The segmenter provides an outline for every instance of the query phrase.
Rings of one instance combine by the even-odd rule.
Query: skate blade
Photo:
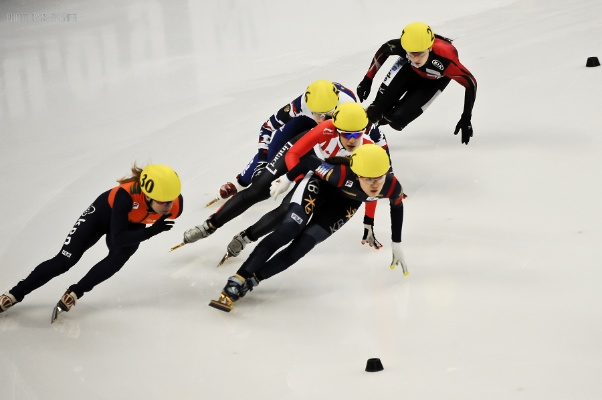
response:
[[[220,200],[222,199],[220,198],[222,197],[218,196],[216,197],[207,203],[205,207],[209,207],[214,204]]]
[[[55,322],[60,314],[64,311],[58,305],[54,307],[51,318],[51,324]]]
[[[186,243],[183,242],[179,244],[170,248],[169,252],[171,252],[185,245]]]
[[[217,267],[219,267],[227,260],[231,257],[232,257],[232,254],[228,251],[227,251],[218,264]]]
[[[229,312],[233,309],[233,304],[232,300],[223,294],[220,294],[220,299],[216,300],[210,300],[212,301],[208,304],[209,306],[225,312]]]

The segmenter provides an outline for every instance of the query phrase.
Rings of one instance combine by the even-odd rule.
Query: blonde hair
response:
[[[138,165],[134,162],[133,166],[131,168],[131,176],[129,177],[125,177],[125,176],[117,180],[118,184],[122,184],[130,182],[138,182],[140,179],[141,174],[143,170],[143,168],[136,166]]]

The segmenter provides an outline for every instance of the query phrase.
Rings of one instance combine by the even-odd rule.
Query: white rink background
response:
[[[132,163],[165,163],[177,170],[184,181],[185,212],[172,230],[145,243],[120,272],[84,297],[72,311],[50,326],[51,309],[67,286],[79,280],[107,251],[102,240],[73,269],[39,289],[0,318],[0,400],[66,399],[448,399],[573,399],[602,399],[602,272],[601,268],[602,68],[585,68],[587,56],[602,56],[602,4],[599,0],[431,1],[426,3],[391,1],[168,0],[142,1],[1,1],[0,6],[0,189],[0,291],[8,290],[40,262],[53,256],[80,213],[118,178],[128,173]],[[276,204],[270,199],[219,230],[210,238],[168,254],[186,229],[205,220],[214,209],[203,208],[222,182],[232,179],[255,151],[258,129],[265,119],[316,79],[336,80],[355,90],[380,44],[399,35],[404,25],[417,19],[430,23],[435,31],[454,39],[462,60],[480,83],[473,119],[475,135],[467,147],[452,132],[462,111],[463,89],[453,81],[426,113],[401,133],[386,128],[395,168],[407,194],[403,244],[411,275],[390,270],[389,219],[385,200],[377,209],[376,234],[387,246],[378,252],[360,245],[362,214],[286,272],[267,281],[237,304],[229,315],[207,306],[243,261],[243,256],[215,268],[230,238]],[[365,373],[366,359],[381,358],[383,372]],[[392,60],[388,61],[375,79],[371,101]]]

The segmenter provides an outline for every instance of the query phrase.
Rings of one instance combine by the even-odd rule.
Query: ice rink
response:
[[[585,68],[587,57],[602,57],[602,3],[598,0],[530,0],[401,2],[390,0],[283,1],[279,0],[186,0],[30,1],[2,0],[0,7],[0,293],[7,291],[41,262],[55,255],[77,218],[100,193],[116,185],[115,180],[128,174],[133,162],[170,164],[182,177],[185,208],[174,229],[145,242],[120,272],[93,290],[51,326],[51,311],[63,292],[107,252],[103,239],[73,267],[0,316],[0,400],[110,399],[250,399],[601,400],[600,372],[602,368],[602,182],[602,67]],[[204,208],[222,183],[233,179],[255,152],[259,127],[268,117],[318,79],[336,80],[355,91],[380,44],[399,36],[404,25],[417,20],[429,23],[436,32],[453,39],[463,64],[475,75],[479,85],[473,116],[474,136],[467,147],[452,132],[462,112],[464,89],[454,81],[418,120],[399,133],[385,126],[394,168],[406,192],[403,248],[411,275],[388,269],[391,258],[388,201],[379,202],[375,230],[385,247],[379,252],[361,245],[362,213],[287,271],[263,282],[228,314],[207,306],[252,250],[215,268],[231,238],[277,204],[269,198],[206,239],[171,252],[185,230],[204,221],[218,207]],[[390,58],[375,78],[368,106],[392,62]],[[376,373],[365,372],[366,360],[378,357],[385,369]]]

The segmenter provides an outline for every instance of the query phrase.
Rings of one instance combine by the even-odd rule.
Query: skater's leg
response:
[[[290,242],[301,233],[305,226],[309,217],[305,213],[302,206],[292,202],[289,206],[287,214],[283,221],[278,225],[276,229],[262,240],[258,244],[248,258],[242,265],[237,273],[246,278],[252,276],[255,271],[262,267],[269,258],[280,248]]]
[[[396,130],[401,130],[421,115],[443,91],[450,81],[449,77],[436,80],[429,80],[422,78],[414,78],[407,92],[397,105],[393,111],[384,117],[390,127]]]
[[[235,235],[228,245],[226,255],[222,260],[223,263],[228,257],[237,257],[248,244],[254,242],[273,231],[284,218],[287,212],[291,196],[296,191],[294,187],[285,197],[280,205],[275,209],[267,213],[259,219],[256,223]]]
[[[304,230],[291,244],[274,256],[257,270],[253,271],[258,280],[266,279],[285,270],[295,263],[312,250],[317,244],[322,242],[340,229],[355,213],[362,202],[343,197],[338,190],[331,187],[324,187],[322,190],[322,196],[328,199],[313,214],[312,219]]]
[[[138,249],[138,245],[132,246],[111,250],[107,256],[92,267],[84,277],[76,284],[70,286],[69,290],[74,292],[79,300],[85,293],[90,291],[97,285],[108,279],[121,269],[123,266]]]
[[[78,219],[66,238],[60,251],[54,257],[39,264],[26,278],[22,280],[9,291],[16,299],[20,303],[25,296],[42,286],[54,278],[66,272],[77,263],[85,252],[96,243],[107,232],[110,212],[110,208],[107,203],[97,199]]]
[[[411,70],[411,66],[407,62],[405,58],[400,57],[393,65],[380,86],[375,98],[366,110],[370,121],[374,122],[378,122],[382,125],[386,125],[388,122],[383,116],[390,114],[394,109],[406,92],[412,79],[419,78],[417,74]]]
[[[322,204],[321,181],[312,174],[314,173],[308,173],[301,181],[296,184],[294,189],[286,196],[289,202],[290,202],[282,220],[278,223],[272,233],[263,239],[256,247],[245,263],[241,266],[240,270],[245,277],[250,276],[270,258],[275,252],[298,236],[303,230],[317,208]],[[275,216],[282,211],[275,211]]]
[[[281,251],[276,254],[259,269],[255,273],[255,277],[260,281],[271,277],[287,269],[308,253],[319,243],[327,239],[332,234],[326,231],[320,226],[311,224],[306,230],[299,235],[291,244]]]
[[[286,172],[286,165],[283,155],[269,164],[265,171],[256,178],[250,187],[236,194],[228,201],[215,213],[207,220],[214,229],[220,228],[228,222],[242,214],[252,206],[271,197],[269,193],[271,182],[282,175]]]
[[[289,191],[279,206],[264,215],[254,224],[245,229],[244,231],[246,235],[251,241],[255,241],[273,231],[284,218],[287,212],[290,202],[290,200],[295,190],[293,187],[293,190]]]

